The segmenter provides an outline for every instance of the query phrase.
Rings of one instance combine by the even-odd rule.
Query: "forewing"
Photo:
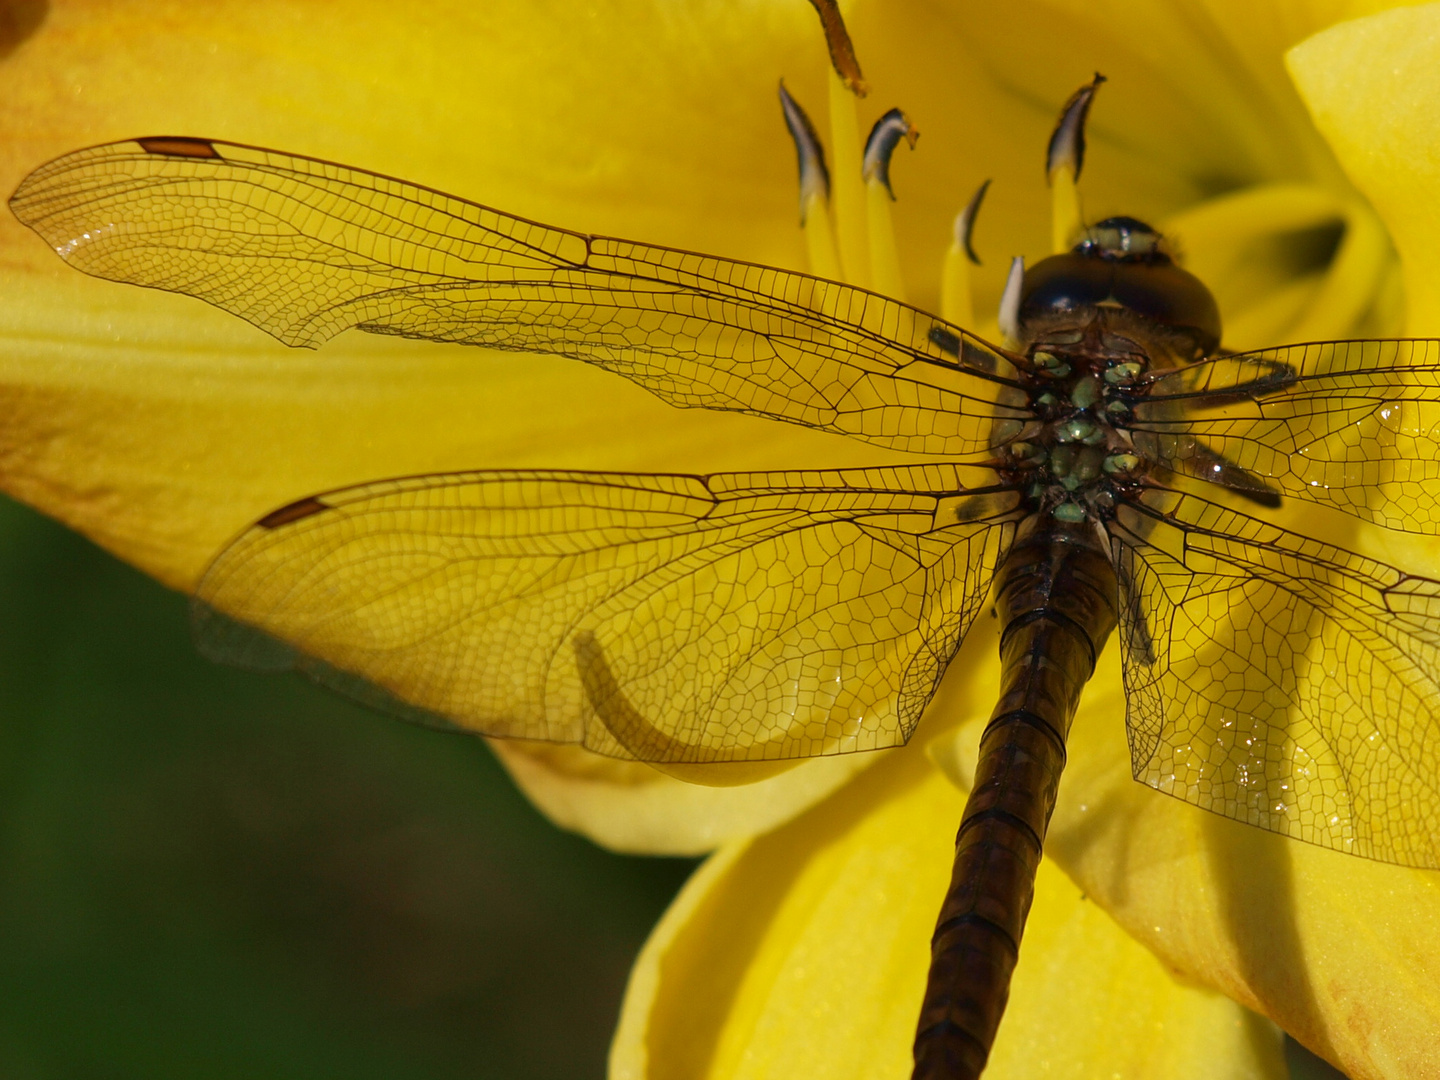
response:
[[[1156,381],[1135,409],[1135,435],[1141,452],[1182,472],[1204,475],[1197,440],[1240,469],[1267,480],[1281,496],[1326,505],[1389,528],[1433,535],[1440,526],[1440,340],[1372,340],[1297,345],[1209,360],[1180,368]]]
[[[316,160],[211,140],[168,138],[115,143],[72,153],[36,170],[16,191],[11,209],[75,267],[100,277],[194,295],[246,319],[290,345],[316,346],[347,329],[571,356],[626,376],[672,404],[752,413],[858,437],[888,448],[936,454],[976,453],[1007,432],[991,432],[991,418],[1013,414],[995,403],[1013,369],[1003,353],[923,312],[870,293],[802,274],[546,227],[412,184]]]
[[[490,735],[580,743],[603,754],[667,762],[760,761],[871,749],[905,742],[986,593],[991,575],[1011,536],[1016,498],[1010,493],[966,495],[955,467],[697,476],[538,472],[477,472],[372,483],[301,501],[268,516],[233,543],[208,571],[197,593],[197,626],[203,650],[222,659],[270,668],[291,663],[341,690]]]
[[[1112,530],[1126,587],[1121,623],[1133,769],[1137,779],[1210,811],[1305,841],[1384,861],[1426,868],[1440,864],[1440,583],[1274,526],[1190,495],[1151,493],[1146,507],[1123,506]]]

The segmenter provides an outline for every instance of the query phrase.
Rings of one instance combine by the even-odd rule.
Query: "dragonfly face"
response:
[[[1129,217],[1113,217],[1092,226],[1071,252],[1045,258],[1026,272],[1020,298],[1019,319],[1022,338],[1032,338],[1046,324],[1067,319],[1091,322],[1097,309],[1130,313],[1132,325],[1184,361],[1195,361],[1215,351],[1221,340],[1221,322],[1217,304],[1206,285],[1175,264],[1164,248],[1161,236],[1148,225]]]

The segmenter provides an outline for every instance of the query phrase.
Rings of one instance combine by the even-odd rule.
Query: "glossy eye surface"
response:
[[[1215,300],[1206,286],[1198,278],[1168,260],[1163,262],[1147,263],[1114,262],[1113,297],[1122,305],[1157,322],[1194,331],[1201,354],[1208,355],[1218,347],[1221,335],[1221,320]]]
[[[1212,353],[1221,339],[1221,322],[1217,305],[1207,287],[1197,277],[1178,267],[1160,247],[1158,233],[1133,218],[1112,218],[1095,225],[1072,251],[1042,260],[1026,271],[1019,312],[1021,324],[1046,315],[1064,314],[1104,303],[1120,305],[1158,323],[1192,332],[1201,355]]]

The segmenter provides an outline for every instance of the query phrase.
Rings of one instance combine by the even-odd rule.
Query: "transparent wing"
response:
[[[1142,452],[1180,471],[1202,476],[1215,463],[1205,448],[1235,467],[1267,480],[1281,496],[1332,506],[1364,520],[1402,531],[1434,534],[1440,526],[1440,340],[1370,340],[1297,345],[1208,360],[1181,368],[1155,382],[1135,410],[1136,438]]]
[[[197,627],[203,650],[222,659],[266,668],[293,664],[340,690],[492,735],[573,742],[616,756],[671,762],[784,759],[897,745],[906,740],[988,590],[991,573],[1009,543],[1017,498],[1008,492],[966,494],[954,466],[896,469],[696,476],[539,472],[476,472],[371,483],[300,501],[263,518],[220,555],[197,590]]]
[[[290,345],[316,346],[347,329],[571,356],[626,376],[674,405],[746,412],[858,437],[890,449],[939,454],[975,453],[992,442],[991,418],[1013,414],[994,402],[1014,370],[1001,352],[923,312],[855,288],[766,267],[550,228],[401,181],[304,157],[198,139],[165,138],[123,142],[77,151],[44,166],[24,181],[11,200],[12,210],[75,267],[100,277],[194,295],[246,319]]]
[[[1440,867],[1440,583],[1276,527],[1188,494],[1151,492],[1142,505],[1123,506],[1112,528],[1125,589],[1121,625],[1133,770],[1139,780],[1208,810],[1288,836],[1370,858],[1420,867]]]

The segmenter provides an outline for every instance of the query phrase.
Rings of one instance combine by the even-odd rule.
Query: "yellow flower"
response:
[[[428,5],[422,22],[375,2],[336,6],[262,2],[146,7],[144,21],[109,4],[54,4],[36,25],[11,25],[0,150],[11,188],[35,165],[80,145],[141,134],[192,134],[270,145],[392,173],[548,222],[783,265],[804,266],[788,147],[773,95],[778,76],[818,114],[828,79],[813,12],[797,1],[729,5],[636,0],[540,13],[530,1]],[[1368,8],[1173,2],[858,7],[850,24],[879,110],[899,102],[926,134],[896,165],[898,259],[914,302],[935,306],[951,217],[981,178],[995,179],[978,231],[980,310],[993,310],[1006,255],[1048,252],[1048,202],[1038,160],[1058,103],[1096,67],[1112,79],[1094,116],[1083,193],[1088,216],[1125,212],[1166,225],[1220,297],[1233,346],[1400,330],[1440,332],[1433,143],[1440,89],[1433,62],[1440,12],[1401,9],[1324,29]],[[698,470],[873,464],[873,449],[754,418],[673,412],[633,386],[571,362],[348,335],[317,353],[288,352],[255,331],[191,301],[81,278],[12,221],[4,223],[0,327],[6,335],[0,468],[6,488],[178,589],[191,587],[211,555],[246,522],[305,493],[382,476],[480,466]],[[1130,782],[1114,649],[1086,695],[1050,840],[1047,864],[990,1076],[1279,1075],[1274,1034],[1231,1001],[1268,1015],[1356,1077],[1440,1075],[1436,877],[1300,846],[1197,811]],[[638,964],[611,1063],[617,1078],[904,1075],[934,913],[945,880],[976,718],[994,697],[995,642],[982,626],[966,645],[919,740],[900,752],[815,761],[749,787],[705,788],[567,748],[498,747],[515,777],[554,819],[621,850],[720,851],[682,894]]]

